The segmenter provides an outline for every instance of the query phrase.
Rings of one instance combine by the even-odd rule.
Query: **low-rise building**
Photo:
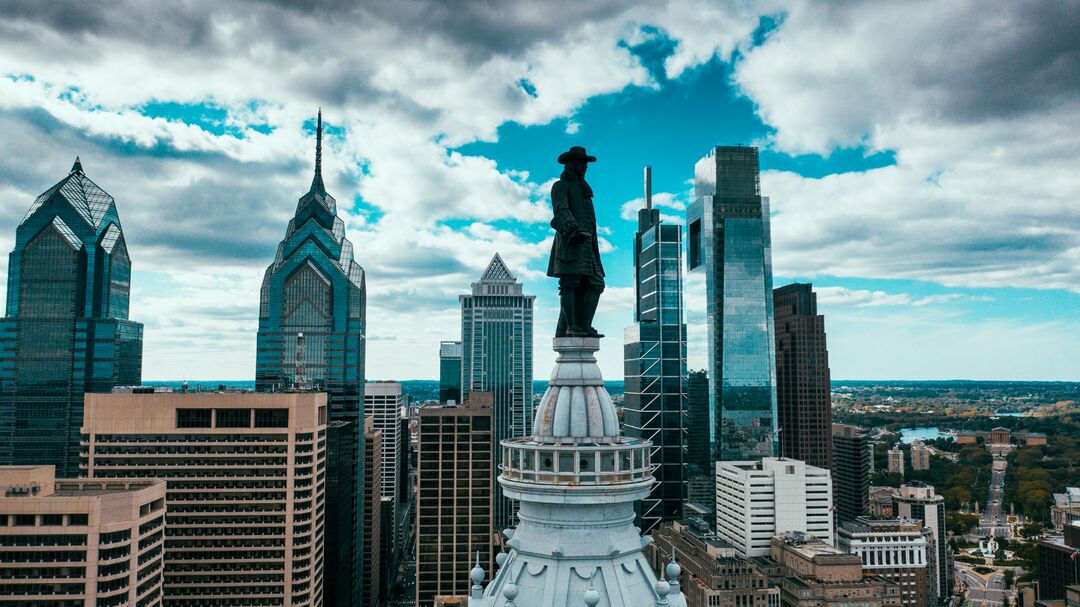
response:
[[[1069,487],[1062,493],[1054,494],[1054,504],[1051,508],[1051,519],[1055,530],[1062,531],[1066,525],[1080,522],[1080,488]]]
[[[1011,444],[1011,433],[1009,429],[1001,426],[991,429],[990,436],[988,443],[994,445],[1006,445]]]
[[[870,504],[869,513],[872,518],[891,518],[895,516],[895,500],[898,495],[897,489],[889,486],[872,486],[870,490]]]
[[[900,604],[904,607],[929,607],[937,602],[931,578],[935,569],[934,560],[936,556],[931,530],[918,521],[899,519],[873,519],[866,517],[861,517],[842,523],[838,531],[838,546],[845,551],[860,556],[864,570],[895,582],[900,586]]]
[[[782,566],[783,575],[780,579],[782,603],[785,607],[818,607],[844,604],[865,607],[899,606],[901,598],[899,584],[882,577],[865,573],[859,555],[845,553],[807,534],[790,532],[773,538],[771,556],[772,560]]]
[[[55,466],[0,466],[0,598],[0,604],[9,605],[72,607],[77,605],[116,606],[161,606],[162,600],[163,553],[165,514],[165,482],[161,480],[119,480],[55,479]]]
[[[811,533],[829,543],[834,541],[834,531],[831,475],[829,470],[807,465],[802,461],[785,458],[764,458],[759,461],[722,461],[716,463],[716,535],[733,545],[741,556],[766,556],[770,553],[772,536],[788,531],[798,531]]]
[[[663,523],[652,532],[653,542],[646,549],[646,555],[655,570],[659,571],[665,568],[674,552],[682,572],[679,578],[680,586],[689,607],[780,607],[780,589],[770,586],[768,575],[757,568],[752,560],[739,556],[734,547],[720,539],[701,522],[695,521]]]

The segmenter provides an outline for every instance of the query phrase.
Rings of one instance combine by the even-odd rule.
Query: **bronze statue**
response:
[[[596,217],[592,201],[593,191],[584,178],[589,163],[597,161],[595,157],[587,155],[585,148],[576,145],[556,159],[565,166],[559,180],[553,185],[551,195],[554,216],[550,223],[556,232],[551,252],[547,275],[559,278],[561,312],[555,337],[604,337],[591,326],[600,297],[605,288],[604,273],[598,248]]]

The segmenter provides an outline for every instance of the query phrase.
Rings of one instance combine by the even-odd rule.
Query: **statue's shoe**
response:
[[[605,337],[605,335],[600,333],[595,329],[591,327],[585,331],[588,337],[601,338]]]
[[[576,329],[568,329],[565,334],[565,337],[593,337],[594,335],[587,330],[574,328]]]

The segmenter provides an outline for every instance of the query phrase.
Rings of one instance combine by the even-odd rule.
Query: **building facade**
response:
[[[1049,537],[1038,542],[1036,552],[1038,579],[1038,596],[1040,600],[1060,600],[1066,598],[1066,588],[1071,585],[1080,584],[1080,525],[1068,524],[1063,528],[1064,535]]]
[[[922,441],[916,441],[911,444],[910,451],[911,466],[913,471],[923,471],[930,469],[930,448],[925,445]]]
[[[698,468],[711,472],[713,462],[722,460],[737,461],[776,456],[777,405],[769,198],[761,196],[757,147],[717,147],[695,164],[695,200],[687,210],[687,293],[688,363],[690,370],[706,370],[709,388],[706,411],[709,447],[709,460],[696,463]]]
[[[160,478],[168,482],[166,497],[163,603],[165,607],[222,607],[241,605],[319,606],[323,598],[327,397],[320,393],[283,393],[277,394],[205,392],[201,393],[87,394],[82,465],[87,478],[103,483],[139,478]]]
[[[374,416],[365,416],[365,474],[363,522],[364,550],[362,563],[363,605],[377,607],[381,604],[384,573],[382,567],[381,556],[383,551],[382,540],[382,495],[383,491],[382,458],[383,454],[382,431],[376,428]]]
[[[1057,493],[1053,494],[1054,504],[1051,508],[1051,519],[1054,529],[1059,532],[1063,531],[1065,525],[1070,524],[1080,523],[1080,488],[1071,487],[1067,487],[1063,493]]]
[[[492,461],[496,470],[501,463],[498,445],[502,439],[527,435],[530,430],[532,407],[533,363],[533,308],[535,296],[523,294],[522,286],[511,273],[497,253],[477,283],[473,283],[470,294],[461,296],[462,365],[461,396],[466,403],[475,390],[490,393],[493,399],[492,420],[494,437]],[[501,488],[497,487],[492,522],[496,532],[512,526],[515,508],[511,501],[502,497]]]
[[[931,575],[938,603],[947,603],[952,594],[954,580],[952,555],[948,543],[948,537],[946,533],[944,497],[936,494],[934,487],[923,483],[914,482],[900,486],[895,499],[896,517],[919,521],[930,530],[934,543],[935,556]]]
[[[780,607],[780,589],[770,583],[769,577],[757,567],[752,560],[739,556],[731,545],[718,539],[712,531],[691,521],[673,521],[658,525],[652,533],[653,541],[645,551],[654,570],[662,570],[675,554],[682,571],[680,585],[688,607]]]
[[[686,356],[686,329],[682,315],[682,256],[681,225],[661,223],[659,211],[651,205],[651,172],[646,167],[646,207],[638,212],[638,230],[634,238],[635,298],[635,322],[626,329],[624,340],[624,431],[627,436],[652,441],[655,484],[650,495],[635,505],[639,527],[647,534],[661,521],[681,519],[687,495]]]
[[[440,346],[440,369],[439,392],[439,403],[461,403],[462,359],[462,341],[441,341]]]
[[[256,359],[256,390],[263,392],[290,390],[317,390],[328,394],[329,421],[347,421],[356,447],[350,451],[355,460],[350,462],[331,460],[330,465],[351,468],[354,475],[352,510],[330,521],[330,534],[337,538],[352,537],[352,553],[349,558],[354,570],[351,589],[332,589],[327,598],[343,597],[344,603],[331,603],[329,607],[355,604],[351,598],[359,594],[362,534],[358,523],[362,519],[364,386],[365,376],[366,293],[364,270],[354,261],[352,244],[346,239],[344,222],[336,215],[336,199],[326,191],[321,171],[322,121],[320,111],[317,127],[315,174],[308,192],[301,197],[272,263],[267,267],[261,287]],[[343,576],[328,577],[330,584],[344,583]],[[342,503],[337,496],[329,495],[330,502]]]
[[[933,581],[935,550],[931,530],[923,526],[921,522],[903,519],[873,519],[858,516],[855,520],[842,522],[838,531],[838,545],[842,550],[861,557],[864,570],[895,582],[900,587],[900,604],[904,607],[929,607],[936,604],[935,585]]]
[[[777,412],[780,453],[783,457],[800,460],[817,467],[832,469],[832,423],[830,377],[824,320],[817,310],[816,294],[809,283],[794,283],[773,290],[776,343]]]
[[[162,585],[165,506],[165,482],[161,480],[135,480],[102,482],[97,480],[57,480],[52,465],[44,466],[0,466],[0,603],[7,605],[48,605],[54,607],[109,607],[130,606],[153,607],[162,605]]]
[[[15,245],[8,260],[6,317],[0,320],[0,464],[53,465],[61,478],[79,475],[79,429],[82,425],[83,396],[87,392],[109,392],[114,386],[140,384],[141,378],[143,325],[128,320],[131,280],[131,263],[114,199],[87,177],[78,158],[67,176],[36,198],[16,230]]]
[[[807,465],[803,462],[784,458],[765,458],[756,461],[716,462],[716,535],[734,546],[741,556],[753,557],[770,555],[772,537],[791,530],[811,534],[830,544],[834,542],[834,530],[831,476],[829,470]]]
[[[837,521],[851,520],[869,513],[869,500],[870,481],[873,464],[873,447],[868,434],[864,429],[842,424],[833,424],[832,430],[833,444],[833,464],[832,468]]]
[[[431,607],[437,596],[466,596],[469,591],[469,573],[479,554],[480,564],[491,570],[493,553],[492,511],[494,492],[494,468],[492,464],[493,412],[491,395],[473,390],[470,402],[457,406],[422,406],[419,411],[419,429],[416,555],[416,606]]]
[[[862,607],[900,606],[900,585],[879,576],[864,573],[860,556],[846,553],[810,535],[793,532],[789,532],[773,538],[772,543],[771,558],[781,566],[783,574],[778,583],[782,591],[782,602],[785,607],[819,607],[827,605],[854,605]]]
[[[903,478],[904,474],[904,455],[903,450],[898,447],[887,451],[887,472],[890,474],[896,474]]]

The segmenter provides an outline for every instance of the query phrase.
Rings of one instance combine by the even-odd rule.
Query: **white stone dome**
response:
[[[554,350],[559,354],[547,389],[536,411],[533,422],[533,437],[536,441],[557,443],[574,442],[611,442],[616,440],[619,434],[619,422],[609,394],[606,389],[594,354],[599,348],[599,338],[554,338]]]

